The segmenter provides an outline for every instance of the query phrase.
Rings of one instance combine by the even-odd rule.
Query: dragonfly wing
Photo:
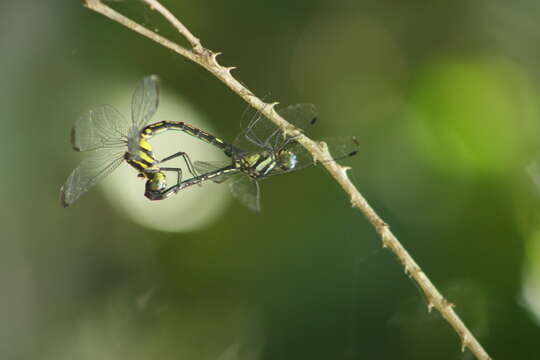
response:
[[[359,149],[359,144],[357,139],[353,136],[343,136],[337,137],[323,138],[317,141],[326,143],[331,154],[331,159],[325,161],[334,161],[343,159],[354,156],[358,153]]]
[[[277,110],[277,113],[287,121],[301,130],[309,130],[310,127],[315,124],[318,118],[318,112],[314,104],[295,104]],[[267,143],[275,149],[280,149],[286,144],[293,140],[291,137],[284,137],[280,131],[279,133],[275,133],[267,139]]]
[[[231,163],[226,161],[209,161],[205,162],[201,161],[195,161],[194,167],[198,174],[205,174],[205,173],[217,171],[223,168],[231,165]],[[225,181],[231,177],[228,173],[224,175],[215,177],[210,180],[216,183],[221,183]]]
[[[77,151],[89,151],[104,148],[124,147],[130,125],[128,121],[113,107],[109,105],[104,105],[91,110],[76,121],[71,131],[71,141],[73,148]]]
[[[256,212],[260,212],[260,196],[259,185],[257,181],[247,176],[243,175],[244,176],[239,175],[234,181],[230,183],[230,188],[232,195],[240,201],[243,205]]]
[[[251,151],[259,151],[263,148],[280,148],[288,139],[282,135],[281,130],[272,122],[264,117],[263,113],[257,112],[250,117],[247,123],[242,125],[242,131],[235,140],[234,145],[241,149]],[[318,112],[316,108],[313,104],[295,104],[277,110],[278,114],[295,126],[305,130],[315,123],[318,116]]]
[[[102,149],[93,152],[76,167],[72,172],[61,189],[61,202],[64,207],[72,205],[76,200],[93,186],[117,168],[124,161],[122,152],[115,152],[106,149]]]
[[[354,156],[358,151],[359,145],[355,137],[333,137],[329,138],[325,138],[318,140],[327,144],[331,157],[325,160],[322,162],[339,160]],[[296,158],[297,164],[291,171],[299,170],[312,165],[315,164],[315,161],[310,153],[300,144],[293,140],[290,145],[286,146],[286,150],[294,154]]]
[[[132,99],[132,126],[134,130],[139,131],[150,122],[150,120],[157,110],[159,101],[159,78],[155,75],[151,75],[143,78],[134,93]]]
[[[306,130],[311,126],[317,122],[318,116],[318,112],[314,104],[294,104],[277,110],[277,113],[290,123],[301,129]]]
[[[265,117],[261,112],[251,108],[243,118],[240,125],[241,131],[234,140],[233,145],[246,152],[257,152],[264,148],[265,140],[278,128],[274,124]]]

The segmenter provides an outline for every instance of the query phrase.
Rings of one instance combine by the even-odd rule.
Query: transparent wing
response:
[[[258,182],[254,180],[248,176],[244,175],[239,175],[229,184],[232,195],[240,201],[243,205],[256,212],[260,212],[260,201],[259,186]]]
[[[331,157],[325,160],[323,162],[340,160],[354,156],[358,153],[359,145],[357,139],[354,137],[333,137],[329,138],[325,138],[318,140],[327,144]],[[293,140],[284,148],[295,155],[297,163],[295,167],[287,171],[277,168],[268,174],[267,176],[278,175],[302,169],[315,164],[315,162],[311,154],[300,144]]]
[[[64,207],[70,206],[82,195],[102,179],[104,178],[119,166],[123,161],[123,152],[120,152],[108,149],[102,149],[91,153],[74,169],[60,190],[61,202]]]
[[[253,152],[259,151],[263,148],[267,149],[274,148],[278,148],[287,140],[276,125],[265,117],[259,111],[254,114],[246,117],[246,122],[241,124],[242,131],[237,137],[234,142],[235,146],[243,150]],[[276,111],[286,120],[297,127],[306,130],[317,121],[318,113],[316,107],[312,104],[295,104]]]
[[[223,168],[231,165],[231,162],[223,161],[210,161],[206,162],[200,161],[195,161],[194,166],[195,170],[200,174],[204,174],[210,172],[216,171]],[[210,180],[216,183],[221,183],[225,181],[235,174],[224,174],[226,175],[216,177]]]
[[[71,141],[73,148],[77,151],[87,151],[96,150],[102,148],[116,148],[125,147],[128,131],[131,125],[115,108],[109,105],[104,105],[91,110],[76,121],[71,131]]]
[[[324,142],[328,148],[331,155],[331,158],[323,160],[323,162],[332,161],[337,161],[351,157],[357,154],[359,150],[359,144],[356,138],[343,136],[344,137],[339,137],[323,138],[317,141]],[[302,169],[315,163],[312,156],[303,146],[296,142],[294,144],[290,149],[297,157],[298,164],[296,169]]]
[[[132,123],[133,129],[139,131],[150,122],[150,120],[158,108],[159,98],[159,78],[155,75],[150,75],[142,79],[134,93],[132,99]]]
[[[295,105],[291,105],[281,109],[278,109],[277,112],[286,120],[297,127],[306,130],[316,122],[318,118],[318,112],[314,104],[296,104]]]

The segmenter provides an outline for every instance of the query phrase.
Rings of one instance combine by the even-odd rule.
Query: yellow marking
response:
[[[261,155],[257,154],[252,154],[254,155],[250,155],[243,158],[244,162],[248,165],[246,166],[251,166],[255,164]]]
[[[150,151],[152,151],[152,147],[151,146],[145,139],[141,139],[139,142],[139,146],[143,149]]]
[[[135,160],[131,160],[133,163],[138,164],[141,168],[145,169],[149,168],[147,167],[149,166],[139,161]]]
[[[140,158],[149,163],[153,163],[154,161],[154,159],[146,154],[145,152],[141,151],[140,150],[138,154]]]
[[[214,138],[214,142],[215,141],[219,143],[223,143],[223,141],[222,140],[218,138]]]
[[[158,123],[155,123],[149,126],[152,128],[159,127],[163,125],[165,123],[163,122],[156,122]]]
[[[166,175],[162,172],[158,172],[154,174],[153,178],[157,180],[164,180],[166,179]]]
[[[260,164],[259,163],[256,169],[258,172],[262,171],[265,167],[269,166],[269,170],[275,166],[270,166],[273,162],[273,158],[272,160],[269,156],[268,158],[262,160]],[[272,165],[275,165],[275,161],[274,164]]]

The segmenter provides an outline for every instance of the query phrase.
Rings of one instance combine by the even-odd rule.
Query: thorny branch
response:
[[[394,235],[387,224],[382,220],[348,178],[347,173],[348,168],[342,166],[335,162],[321,160],[331,158],[327,148],[321,143],[315,142],[304,135],[301,131],[290,124],[275,111],[274,107],[277,103],[265,103],[231,75],[231,71],[235,67],[224,67],[218,63],[216,58],[219,54],[203,47],[199,39],[194,36],[176,17],[157,0],[142,0],[152,10],[156,11],[164,17],[191,45],[190,50],[167,39],[126,17],[106,5],[100,0],[81,0],[84,6],[105,16],[189,59],[203,67],[209,71],[249,104],[263,114],[281,128],[284,133],[295,137],[313,156],[315,160],[319,161],[335,179],[350,197],[352,205],[361,211],[375,229],[381,238],[383,246],[389,248],[398,258],[405,269],[405,273],[416,281],[426,296],[429,312],[433,308],[437,309],[460,337],[463,351],[467,348],[475,355],[477,359],[486,360],[491,359],[487,353],[453,309],[454,305],[446,300]]]

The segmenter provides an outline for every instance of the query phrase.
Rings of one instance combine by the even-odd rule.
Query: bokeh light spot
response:
[[[537,129],[534,120],[538,109],[532,102],[533,89],[527,79],[524,71],[516,65],[506,61],[487,58],[486,59],[444,60],[429,67],[418,76],[411,100],[414,122],[413,131],[419,139],[418,144],[421,153],[434,168],[455,176],[488,175],[501,174],[514,166],[522,151],[526,149],[527,133]]]

